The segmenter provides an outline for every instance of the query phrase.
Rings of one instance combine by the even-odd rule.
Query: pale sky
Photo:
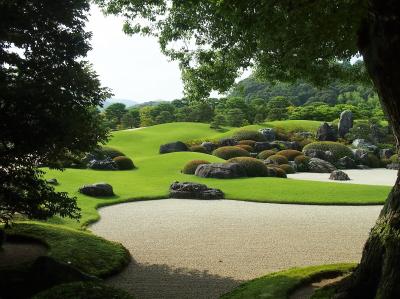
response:
[[[103,85],[112,89],[114,94],[114,98],[125,99],[141,102],[152,100],[171,100],[183,97],[183,85],[181,79],[180,71],[177,62],[170,62],[167,57],[161,53],[160,48],[156,39],[149,37],[143,37],[139,35],[129,36],[123,33],[122,28],[122,18],[118,18],[114,16],[109,16],[105,17],[97,7],[93,6],[91,12],[87,26],[87,30],[91,31],[93,35],[91,42],[93,50],[89,53],[88,58],[93,65]]]

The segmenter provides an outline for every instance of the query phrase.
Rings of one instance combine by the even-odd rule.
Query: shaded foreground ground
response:
[[[96,233],[108,239],[120,242],[132,253],[133,261],[123,273],[109,280],[110,284],[128,290],[140,298],[217,298],[222,294],[231,290],[243,281],[258,277],[270,272],[292,267],[343,262],[357,262],[361,255],[362,247],[372,226],[380,211],[381,206],[313,206],[266,204],[222,200],[218,201],[204,201],[168,199],[163,200],[139,202],[122,204],[101,209],[101,220],[90,228]]]
[[[319,181],[328,182],[343,183],[358,184],[373,185],[392,186],[395,184],[397,177],[397,170],[391,170],[381,168],[383,169],[372,169],[360,170],[356,169],[342,170],[349,175],[351,181],[335,181],[329,180],[330,173],[307,173],[307,172],[291,174],[287,176],[292,179],[307,180]]]

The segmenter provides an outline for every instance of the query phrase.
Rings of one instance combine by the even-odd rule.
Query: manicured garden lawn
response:
[[[265,276],[250,281],[243,284],[229,293],[221,297],[221,299],[253,299],[257,298],[270,299],[287,299],[291,292],[297,288],[319,279],[324,278],[337,276],[348,273],[354,269],[355,264],[335,264],[331,265],[315,266],[303,268],[295,268],[279,272],[269,274]]]
[[[120,244],[103,239],[90,233],[54,225],[32,222],[26,223],[17,223],[13,225],[11,229],[6,230],[8,238],[12,239],[14,235],[19,238],[24,237],[32,238],[40,241],[49,248],[49,255],[58,261],[69,264],[88,274],[99,277],[106,277],[120,271],[130,260],[129,252]]]
[[[126,171],[104,171],[69,169],[63,172],[48,169],[46,176],[50,178],[56,178],[60,183],[56,190],[68,192],[72,195],[77,196],[79,205],[82,209],[82,218],[80,223],[65,219],[55,218],[50,221],[78,228],[98,219],[97,207],[132,200],[163,198],[168,197],[168,186],[175,181],[192,181],[205,183],[209,186],[219,188],[226,193],[226,198],[232,199],[265,202],[315,204],[382,204],[391,188],[384,186],[376,186],[341,184],[274,178],[249,178],[229,180],[205,179],[179,173],[185,163],[193,159],[203,159],[212,162],[224,161],[214,156],[200,153],[188,152],[175,153],[160,155],[158,151],[160,144],[179,140],[184,142],[196,139],[215,139],[215,136],[222,136],[217,131],[211,130],[207,124],[193,123],[172,123],[131,131],[115,131],[108,145],[120,150],[134,160],[137,169]],[[107,181],[113,186],[116,196],[104,199],[96,199],[79,194],[77,190],[81,185]],[[281,127],[292,128],[297,128],[301,125],[305,128],[311,128],[321,122],[305,121],[288,121],[270,123],[264,126],[272,126],[276,123]],[[233,131],[228,131],[222,135],[230,136]]]

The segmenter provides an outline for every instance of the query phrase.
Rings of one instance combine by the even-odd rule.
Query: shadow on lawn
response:
[[[136,298],[147,299],[170,299],[185,298],[208,299],[218,298],[223,294],[229,292],[243,282],[232,278],[211,274],[206,271],[202,271],[184,268],[173,268],[164,264],[158,265],[140,264],[133,260],[124,271],[119,274],[107,280],[107,284],[123,289],[135,295]]]

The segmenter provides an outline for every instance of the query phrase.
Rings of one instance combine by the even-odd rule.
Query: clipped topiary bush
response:
[[[377,168],[381,167],[381,162],[377,156],[371,153],[368,153],[368,163],[367,167],[368,166],[371,168]]]
[[[295,173],[295,171],[291,165],[287,164],[282,164],[278,166],[280,167],[279,168],[283,169],[284,170],[286,174],[291,174]]]
[[[257,141],[251,140],[241,140],[237,143],[240,144],[248,145],[254,147],[254,146],[256,142]]]
[[[125,156],[125,154],[118,150],[111,147],[105,146],[104,145],[101,149],[101,151],[104,155],[113,159],[116,157],[123,156]]]
[[[266,165],[261,161],[255,158],[247,157],[236,157],[238,158],[233,158],[228,160],[228,162],[233,163],[237,163],[241,165],[245,170],[248,177],[263,177],[268,176],[268,169]]]
[[[276,152],[272,150],[265,150],[261,152],[260,152],[257,157],[259,159],[264,160],[271,156],[276,154]]]
[[[207,150],[205,149],[206,148],[200,145],[194,145],[192,146],[188,149],[192,152],[207,153]]]
[[[399,163],[400,159],[399,161],[399,155],[397,154],[395,154],[391,156],[390,159],[392,163]]]
[[[253,147],[249,145],[241,144],[237,145],[237,147],[239,147],[249,152],[253,152]]]
[[[243,129],[244,130],[240,130],[234,133],[232,137],[233,138],[239,141],[244,140],[252,140],[260,142],[261,141],[266,141],[266,139],[264,136],[264,135],[257,131],[253,130],[249,130]]]
[[[285,157],[290,161],[294,161],[294,159],[298,156],[303,155],[303,153],[299,151],[295,150],[287,149],[289,150],[283,150],[276,153],[279,155],[281,155]]]
[[[191,174],[192,176],[195,172],[198,166],[204,164],[210,164],[210,162],[205,160],[193,160],[186,163],[186,164],[182,170],[182,173],[187,174]]]
[[[305,172],[309,171],[309,167],[308,164],[311,158],[307,156],[303,155],[302,155],[295,157],[294,162],[295,162],[297,167],[297,171],[301,172]]]
[[[118,156],[114,158],[113,159],[113,160],[116,164],[118,169],[121,170],[130,170],[135,168],[135,166],[132,160],[129,158],[125,156]]]
[[[272,172],[274,172],[275,176],[281,178],[287,178],[286,172],[281,168],[280,167],[272,166],[273,167],[268,167],[271,173]],[[272,171],[271,170],[272,168]]]
[[[381,165],[381,167],[386,168],[386,166],[392,163],[393,162],[389,159],[381,159],[380,163]]]
[[[239,147],[235,146],[224,146],[214,150],[212,154],[218,157],[223,159],[228,160],[232,158],[239,157],[249,157],[250,155],[251,154],[247,151]]]
[[[314,142],[307,145],[303,148],[303,153],[307,150],[313,149],[317,150],[328,151],[332,152],[334,161],[332,162],[336,162],[341,158],[342,158],[346,156],[350,158],[354,158],[354,156],[352,150],[348,147],[342,144],[337,142],[326,141],[323,141],[319,142]]]
[[[271,164],[279,165],[284,164],[288,164],[288,159],[285,157],[281,155],[276,154],[271,156],[266,159],[266,163]]]

